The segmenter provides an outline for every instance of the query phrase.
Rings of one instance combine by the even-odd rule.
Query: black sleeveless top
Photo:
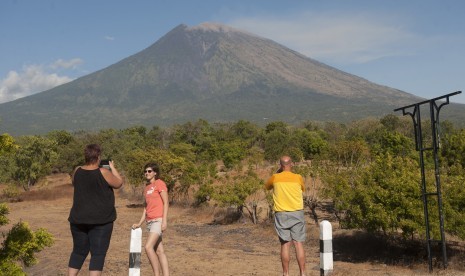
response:
[[[115,199],[113,189],[104,178],[99,169],[91,170],[85,170],[79,167],[74,174],[74,179],[73,183],[74,187],[73,204],[69,216],[68,221],[74,224],[104,224],[116,220]]]

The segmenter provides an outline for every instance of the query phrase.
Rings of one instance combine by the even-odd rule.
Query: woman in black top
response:
[[[73,204],[68,218],[73,239],[73,250],[69,260],[68,271],[68,275],[77,275],[79,272],[87,256],[90,251],[91,257],[89,267],[90,275],[101,275],[113,228],[113,223],[116,219],[115,199],[113,189],[117,189],[122,186],[123,180],[112,161],[109,162],[110,170],[99,167],[101,159],[101,149],[99,145],[95,144],[86,145],[84,152],[85,156],[85,165],[76,168],[74,172],[72,182],[74,187]]]

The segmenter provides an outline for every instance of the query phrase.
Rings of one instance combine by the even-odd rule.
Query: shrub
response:
[[[21,264],[27,267],[37,263],[37,259],[35,258],[34,254],[53,244],[53,236],[44,229],[42,227],[36,231],[32,231],[27,223],[21,221],[13,226],[6,236],[2,244],[2,248],[0,250],[0,275],[26,275],[22,269]],[[0,204],[0,225],[4,225],[8,223],[6,216],[9,212],[8,207],[4,204]]]
[[[3,197],[9,200],[10,201],[16,201],[18,200],[21,193],[19,187],[14,184],[9,184],[3,191]]]

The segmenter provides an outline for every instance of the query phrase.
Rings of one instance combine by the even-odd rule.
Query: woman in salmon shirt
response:
[[[164,250],[162,239],[162,233],[167,229],[167,217],[169,205],[168,198],[168,192],[167,187],[164,181],[160,179],[160,171],[159,166],[155,163],[149,163],[144,166],[144,175],[147,182],[144,190],[145,206],[139,223],[131,225],[133,229],[140,227],[145,220],[149,234],[145,246],[145,250],[155,275],[160,276],[160,267],[163,276],[169,276],[168,262]]]

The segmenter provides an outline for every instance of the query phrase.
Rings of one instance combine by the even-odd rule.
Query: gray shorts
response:
[[[298,211],[288,212],[276,212],[274,215],[275,228],[281,242],[294,240],[300,242],[304,242],[306,239],[306,226],[304,214],[303,209]]]
[[[146,222],[146,227],[148,232],[153,232],[159,234],[157,235],[161,235],[162,233],[161,226],[162,222],[162,218],[159,218],[149,221]]]

